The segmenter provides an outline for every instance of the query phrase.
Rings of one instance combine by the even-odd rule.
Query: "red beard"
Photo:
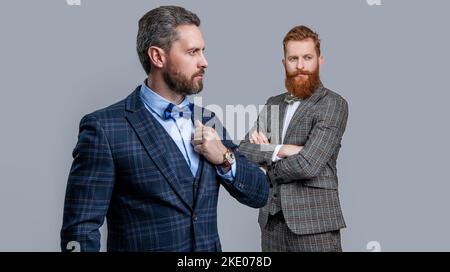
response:
[[[305,99],[311,96],[314,92],[320,85],[319,66],[315,70],[310,72],[308,71],[298,71],[291,73],[286,72],[285,86],[289,93],[293,95],[302,99]],[[308,78],[296,77],[299,75],[306,75]]]

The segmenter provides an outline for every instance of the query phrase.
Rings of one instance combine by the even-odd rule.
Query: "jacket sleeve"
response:
[[[298,154],[278,161],[273,166],[269,171],[269,176],[278,183],[288,183],[294,180],[310,179],[318,176],[326,164],[340,147],[341,142],[346,126],[348,115],[348,103],[342,98],[338,98],[328,103],[325,109],[319,113],[318,117],[302,150]]]
[[[74,243],[78,243],[81,251],[100,251],[100,234],[99,229],[102,225],[107,212],[114,185],[115,176],[115,172],[113,160],[108,140],[102,127],[98,120],[94,116],[86,115],[80,122],[78,141],[73,151],[73,163],[69,174],[66,192],[64,208],[63,223],[61,233],[61,247],[62,251],[70,250],[69,245]]]
[[[223,126],[219,124],[220,128],[215,129],[220,132],[222,137],[222,143],[228,148],[232,149],[236,159],[236,174],[233,182],[225,181],[217,175],[221,181],[221,183],[231,195],[243,204],[255,208],[259,208],[265,206],[268,198],[269,190],[269,183],[268,178],[264,172],[255,164],[247,160],[245,156],[241,154],[237,146],[234,144]]]
[[[264,133],[268,138],[272,138],[269,136],[277,132],[272,133],[270,125],[274,122],[278,122],[278,120],[272,120],[269,125],[269,120],[271,117],[271,111],[269,111],[270,103],[271,98],[269,98],[265,105],[265,106],[258,116],[254,126],[250,130],[246,135],[244,139],[240,142],[239,146],[239,150],[252,162],[258,165],[263,166],[268,166],[272,165],[272,157],[275,150],[277,144],[268,144],[262,145],[250,143],[249,138],[251,134],[255,131],[259,131]]]

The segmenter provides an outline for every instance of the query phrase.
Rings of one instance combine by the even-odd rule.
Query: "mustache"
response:
[[[203,69],[202,68],[199,72],[195,73],[192,77],[193,78],[197,76],[203,76],[205,74],[205,70]]]
[[[287,76],[290,77],[295,77],[299,75],[313,75],[314,73],[314,71],[313,71],[299,70],[301,71],[296,71],[291,73],[287,73]]]

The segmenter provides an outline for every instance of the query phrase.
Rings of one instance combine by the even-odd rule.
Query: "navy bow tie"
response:
[[[173,104],[174,103],[170,103],[164,111],[163,118],[165,120],[171,119],[175,119],[180,117],[190,119],[193,111],[194,104],[190,103],[189,104],[182,107],[178,107]]]
[[[288,104],[289,104],[293,103],[297,101],[301,101],[301,99],[289,93],[285,96],[284,101],[285,102]]]

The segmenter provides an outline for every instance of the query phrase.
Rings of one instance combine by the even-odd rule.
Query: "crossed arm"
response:
[[[265,135],[260,132],[249,133],[241,143],[239,149],[252,161],[269,170],[270,175],[273,175],[278,182],[287,183],[297,180],[311,179],[319,175],[327,163],[340,147],[341,140],[345,129],[348,116],[348,103],[343,99],[336,99],[326,104],[325,106],[317,116],[313,127],[304,146],[284,145],[277,151],[277,145],[269,143],[270,142]],[[275,151],[280,160],[273,160],[272,156]]]
[[[287,144],[283,144],[285,145],[279,145],[276,147],[272,156],[272,161],[277,161],[298,154],[303,148],[303,146]],[[270,144],[269,140],[268,139],[264,134],[263,132],[259,131],[259,132],[255,130],[250,136],[249,134],[249,142],[253,144],[262,145],[266,145]],[[266,173],[268,169],[267,166],[263,166],[259,168]]]
[[[287,157],[298,154],[303,148],[303,146],[287,144],[283,144],[285,145],[280,145],[280,147],[274,155],[281,159],[287,158]],[[249,139],[250,143],[262,145],[265,144],[270,144],[269,140],[268,139],[264,134],[263,132],[262,132],[255,131],[251,134]]]

